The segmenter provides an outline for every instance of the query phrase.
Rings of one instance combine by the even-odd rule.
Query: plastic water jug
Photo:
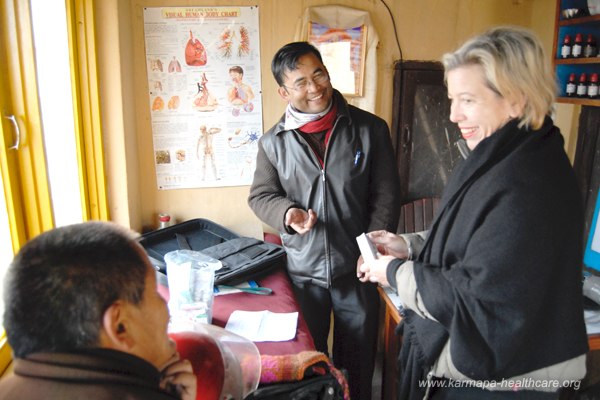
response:
[[[169,289],[169,300],[168,305],[171,318],[169,331],[193,330],[196,325],[201,323],[210,324],[212,320],[212,308],[214,296],[214,287],[215,271],[222,267],[222,263],[198,251],[186,250],[178,250],[167,253],[164,257],[167,267],[167,278]]]

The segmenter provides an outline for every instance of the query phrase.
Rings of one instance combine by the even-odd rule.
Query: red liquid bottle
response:
[[[587,91],[587,94],[590,99],[597,99],[598,97],[599,88],[598,77],[598,73],[592,73],[590,77],[590,80]]]
[[[572,57],[574,58],[578,58],[582,57],[583,47],[583,41],[582,34],[577,32],[574,43],[572,47]]]
[[[584,52],[584,57],[588,58],[591,57],[596,57],[598,53],[598,50],[596,42],[592,34],[588,34],[587,37],[586,43],[584,47],[583,54]]]
[[[587,97],[587,90],[588,86],[586,73],[582,73],[579,78],[579,82],[577,86],[577,92],[576,90],[577,97]]]
[[[576,81],[576,74],[572,72],[569,76],[569,79],[566,85],[565,92],[566,96],[569,97],[575,97],[576,95],[576,90],[577,86]]]
[[[561,49],[561,57],[563,58],[567,58],[571,57],[571,49],[572,51],[571,38],[569,34],[565,35]]]

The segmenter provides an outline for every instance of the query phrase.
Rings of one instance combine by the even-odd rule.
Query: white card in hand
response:
[[[364,261],[372,261],[377,259],[377,251],[376,247],[366,235],[367,234],[363,233],[355,238],[356,239]]]

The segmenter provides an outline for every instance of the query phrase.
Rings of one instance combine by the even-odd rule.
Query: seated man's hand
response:
[[[291,208],[286,212],[285,219],[285,225],[289,226],[301,235],[311,230],[317,221],[317,217],[315,212],[311,208],[307,211],[297,208]]]
[[[160,388],[177,396],[182,400],[196,400],[197,384],[196,377],[193,371],[192,364],[187,360],[180,360],[178,354],[176,354],[161,371],[161,375]]]

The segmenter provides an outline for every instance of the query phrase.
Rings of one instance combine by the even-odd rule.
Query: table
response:
[[[295,297],[285,269],[281,267],[268,274],[256,279],[260,286],[270,288],[274,292],[270,295],[260,295],[245,293],[244,292],[215,296],[213,307],[213,324],[224,328],[232,312],[236,310],[251,311],[260,311],[267,310],[280,313],[298,312],[298,324],[295,339],[283,342],[256,342],[259,352],[263,355],[294,354],[303,351],[311,351],[316,349],[314,343]]]
[[[401,339],[396,335],[395,330],[400,322],[401,318],[397,307],[399,299],[390,291],[386,291],[383,287],[379,286],[378,291],[385,309],[383,327],[383,347],[384,355],[382,369],[382,400],[397,399],[397,378],[398,374],[397,365],[397,359],[401,343]]]
[[[280,313],[298,312],[298,322],[296,335],[294,339],[283,342],[259,342],[255,343],[261,355],[270,355],[293,354],[303,351],[315,351],[315,345],[294,295],[292,287],[283,263],[254,279],[260,286],[269,288],[273,291],[271,295],[258,295],[241,292],[217,296],[214,297],[212,324],[224,328],[232,312],[236,310],[253,311],[267,310]],[[168,282],[164,274],[157,272],[158,290],[166,301],[169,301]]]

